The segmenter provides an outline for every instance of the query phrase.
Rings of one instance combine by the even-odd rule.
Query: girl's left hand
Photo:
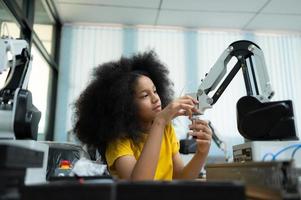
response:
[[[212,137],[212,132],[208,125],[208,122],[203,120],[198,119],[194,119],[192,124],[190,125],[189,126],[190,131],[191,130],[189,134],[195,138],[197,143],[197,149],[196,153],[199,154],[197,153],[204,155],[204,154],[207,155],[209,151],[211,143]]]

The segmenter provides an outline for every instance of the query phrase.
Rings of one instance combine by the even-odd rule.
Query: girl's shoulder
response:
[[[109,146],[112,148],[116,147],[117,146],[121,146],[119,145],[123,146],[125,145],[127,146],[131,144],[131,139],[124,137],[120,138],[117,138],[109,142],[108,145]]]

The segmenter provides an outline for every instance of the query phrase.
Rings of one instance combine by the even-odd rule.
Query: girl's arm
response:
[[[179,153],[178,153],[173,156],[174,178],[177,179],[192,179],[197,178],[201,170],[205,163],[209,150],[211,142],[212,132],[210,128],[208,127],[208,123],[202,120],[196,120],[196,123],[190,125],[190,129],[195,131],[191,133],[191,135],[196,137],[197,146],[197,150],[195,154],[188,164],[185,167],[182,161]]]
[[[139,158],[136,162],[135,156],[122,156],[115,161],[115,167],[119,176],[124,179],[137,180],[153,180],[156,170],[160,153],[162,138],[164,131],[165,127],[174,117],[182,115],[187,115],[191,116],[192,112],[196,112],[194,105],[198,103],[190,97],[186,96],[174,101],[167,106],[160,112],[158,114],[154,120],[150,129],[149,134],[145,143],[143,149]]]
[[[162,137],[164,132],[165,124],[164,120],[156,119],[153,123],[147,139],[145,143],[142,151],[140,156],[137,161],[134,156],[128,155],[119,157],[115,162],[115,167],[120,178],[124,179],[135,180],[151,180],[154,178],[160,152]]]

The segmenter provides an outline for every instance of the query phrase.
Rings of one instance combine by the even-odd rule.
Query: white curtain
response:
[[[301,110],[301,63],[300,59],[301,53],[301,34],[278,34],[256,33],[255,36],[255,40],[264,52],[272,86],[273,86],[275,93],[273,100],[293,100],[294,107],[295,121],[298,130],[301,131],[301,115],[299,111]],[[301,136],[300,132],[298,132],[300,138]]]
[[[182,55],[185,55],[184,48],[184,34],[182,30],[178,29],[162,29],[148,28],[139,28],[138,31],[138,43],[137,41],[138,47],[138,51],[154,50],[157,54],[160,60],[169,68],[170,74],[169,74],[171,79],[174,83],[175,93],[176,97],[180,95],[183,87],[185,84],[185,75],[186,71],[185,66],[185,57]]]
[[[74,102],[82,91],[87,85],[91,76],[93,68],[102,63],[117,59],[122,55],[122,28],[120,27],[84,26],[79,26],[65,25],[63,28],[62,33],[61,53],[58,86],[57,107],[56,112],[55,135],[55,139],[65,141],[67,140],[67,133],[72,127],[72,117],[73,111],[72,107]]]
[[[125,42],[124,39],[125,28],[121,27],[64,25],[63,31],[59,79],[58,102],[56,118],[56,139],[61,140],[66,140],[65,134],[72,126],[72,122],[71,118],[72,114],[71,106],[73,102],[87,85],[93,67],[106,61],[118,59],[123,53],[131,51],[138,52],[152,49],[158,54],[159,58],[169,69],[171,78],[175,85],[176,97],[187,92],[185,88],[197,88],[186,86],[192,83],[198,85],[200,81],[213,65],[221,54],[232,42],[244,39],[250,40],[258,44],[264,52],[270,78],[276,95],[272,100],[278,100],[293,99],[295,106],[296,125],[300,127],[300,115],[297,111],[301,109],[301,96],[300,92],[301,82],[301,70],[299,58],[301,53],[301,38],[300,34],[252,33],[248,32],[234,31],[190,30],[170,28],[138,27],[132,28],[132,33],[127,26],[126,37],[130,38],[134,41]],[[229,145],[229,151],[233,144],[241,143],[243,139],[238,132],[236,126],[236,103],[238,99],[246,94],[245,87],[241,73],[240,71],[211,110],[206,111],[204,118],[211,120],[219,132],[221,136]],[[187,122],[179,122],[177,128],[182,136],[187,130]],[[187,66],[190,60],[198,61],[194,66]],[[189,42],[188,48],[195,45],[196,48],[191,51],[186,47]],[[192,37],[189,34],[193,32]],[[132,45],[127,47],[123,45]],[[188,40],[193,39],[193,42]]]

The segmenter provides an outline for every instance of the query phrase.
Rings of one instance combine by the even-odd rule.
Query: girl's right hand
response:
[[[195,106],[199,102],[195,99],[194,99],[190,96],[186,95],[175,100],[168,104],[162,111],[157,114],[156,118],[160,118],[165,120],[166,123],[168,123],[174,118],[178,116],[187,116],[191,117],[193,113],[197,113],[199,112]]]

